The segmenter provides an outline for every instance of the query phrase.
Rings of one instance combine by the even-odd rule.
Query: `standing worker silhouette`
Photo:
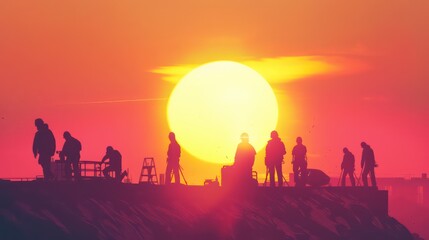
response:
[[[293,149],[292,152],[292,160],[294,176],[295,186],[305,186],[306,182],[307,168],[307,154],[306,156],[307,151],[306,147],[302,143],[302,138],[298,136],[296,140],[297,144]]]
[[[279,137],[277,131],[272,131],[271,134],[271,140],[269,140],[267,144],[266,149],[265,163],[269,172],[270,176],[270,186],[273,187],[275,186],[275,178],[274,174],[276,170],[277,172],[278,181],[278,185],[280,188],[283,184],[283,176],[282,171],[283,157],[286,153],[285,145],[284,144]]]
[[[355,180],[354,176],[355,164],[355,158],[353,154],[345,147],[343,150],[344,154],[342,163],[341,164],[342,173],[343,173],[341,177],[341,186],[345,186],[345,183],[347,175],[349,175],[351,183],[354,188],[355,184]]]
[[[56,143],[55,138],[52,132],[42,119],[39,118],[35,120],[35,124],[37,131],[34,138],[33,145],[33,152],[35,159],[39,155],[38,163],[42,166],[43,171],[44,179],[48,180],[52,180],[54,176],[51,171],[51,158],[55,153],[56,147]]]
[[[255,159],[256,152],[254,148],[249,142],[249,137],[247,133],[242,133],[241,136],[241,143],[239,143],[236,150],[235,157],[234,166],[237,172],[238,179],[243,182],[246,183],[250,183],[252,178],[252,169]]]
[[[179,162],[181,154],[181,148],[177,141],[176,140],[174,132],[170,132],[169,135],[170,145],[169,143],[167,154],[167,164],[165,176],[166,176],[166,184],[170,184],[171,182],[171,175],[173,172],[175,181],[176,184],[180,184],[180,175],[179,170],[180,172],[180,166]]]
[[[361,146],[363,149],[362,153],[361,166],[362,170],[363,168],[362,175],[362,179],[364,186],[368,186],[368,184],[367,175],[370,174],[372,186],[375,187],[377,186],[376,181],[374,169],[376,166],[374,153],[372,149],[369,145],[362,141]]]
[[[80,141],[73,137],[71,135],[68,131],[65,131],[63,135],[64,139],[66,140],[60,153],[60,158],[61,160],[65,160],[65,169],[66,177],[67,179],[71,179],[72,165],[73,167],[74,179],[76,180],[80,180],[81,175],[80,174],[79,163],[78,165],[81,155],[80,157],[80,152],[82,148],[81,145]]]
[[[113,149],[113,147],[109,146],[106,149],[106,155],[102,158],[101,163],[104,163],[108,158],[109,160],[109,166],[105,167],[103,171],[104,176],[108,179],[112,179],[112,177],[108,174],[112,171],[115,172],[115,179],[120,183],[123,177],[123,173],[121,176],[122,170],[122,156],[118,150]]]

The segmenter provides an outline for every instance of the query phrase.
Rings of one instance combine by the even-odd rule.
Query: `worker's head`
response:
[[[348,153],[349,152],[348,148],[344,147],[343,150],[344,153]]]
[[[67,140],[71,138],[71,134],[67,131],[66,130],[63,134],[64,139],[66,139]]]
[[[248,142],[249,141],[249,137],[248,133],[245,132],[240,135],[240,140],[241,138],[242,142]]]
[[[361,147],[364,148],[367,146],[366,142],[361,142]]]
[[[36,120],[35,118],[35,126],[39,129],[43,127],[44,123],[44,122],[41,118],[37,118]]]
[[[298,144],[302,144],[302,138],[301,137],[297,137],[296,141]]]
[[[108,153],[108,154],[112,152],[114,150],[112,146],[108,146],[106,149],[106,153]]]
[[[174,132],[170,132],[169,134],[169,138],[171,142],[176,141],[175,134]]]
[[[270,136],[272,137],[270,138],[278,138],[279,136],[278,137],[278,132],[274,130],[272,131]]]

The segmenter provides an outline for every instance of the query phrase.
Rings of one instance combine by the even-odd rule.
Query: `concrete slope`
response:
[[[286,188],[279,189],[261,188],[244,189],[242,188],[228,189],[213,187],[160,186],[121,184],[103,182],[28,182],[24,183],[0,182],[0,239],[412,239],[410,232],[401,224],[387,215],[387,192],[373,189],[329,188],[308,188],[304,189]]]

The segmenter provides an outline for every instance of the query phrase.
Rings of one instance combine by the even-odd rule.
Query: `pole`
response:
[[[266,177],[264,182],[264,186],[266,186],[267,181],[269,173],[269,169],[270,168],[266,167]]]
[[[363,166],[361,169],[361,170],[358,180],[357,185],[360,186],[361,186],[360,181],[362,177],[363,170],[365,166],[365,162]]]
[[[286,180],[285,176],[282,174],[283,182],[283,183],[287,183],[286,184],[289,188],[289,185],[287,181]]]
[[[179,170],[183,179],[184,180],[186,185],[188,185],[188,184],[182,170],[183,169],[181,165],[179,163]]]
[[[341,169],[341,171],[340,176],[338,181],[337,186],[339,186],[340,182],[344,176],[343,177],[343,173],[344,169]]]
[[[358,178],[355,172],[353,172],[354,176],[356,178],[356,182],[358,179]],[[356,186],[360,186],[359,182],[357,182],[356,185]]]

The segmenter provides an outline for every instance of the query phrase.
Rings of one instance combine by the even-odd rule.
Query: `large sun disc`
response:
[[[183,148],[198,159],[215,163],[232,163],[236,147],[241,133],[245,132],[249,133],[251,143],[257,151],[264,147],[271,131],[276,128],[278,116],[278,107],[276,98],[271,87],[263,77],[252,69],[240,63],[228,61],[218,61],[199,66],[184,76],[171,93],[167,108],[167,116],[170,129],[176,133],[177,139]]]

